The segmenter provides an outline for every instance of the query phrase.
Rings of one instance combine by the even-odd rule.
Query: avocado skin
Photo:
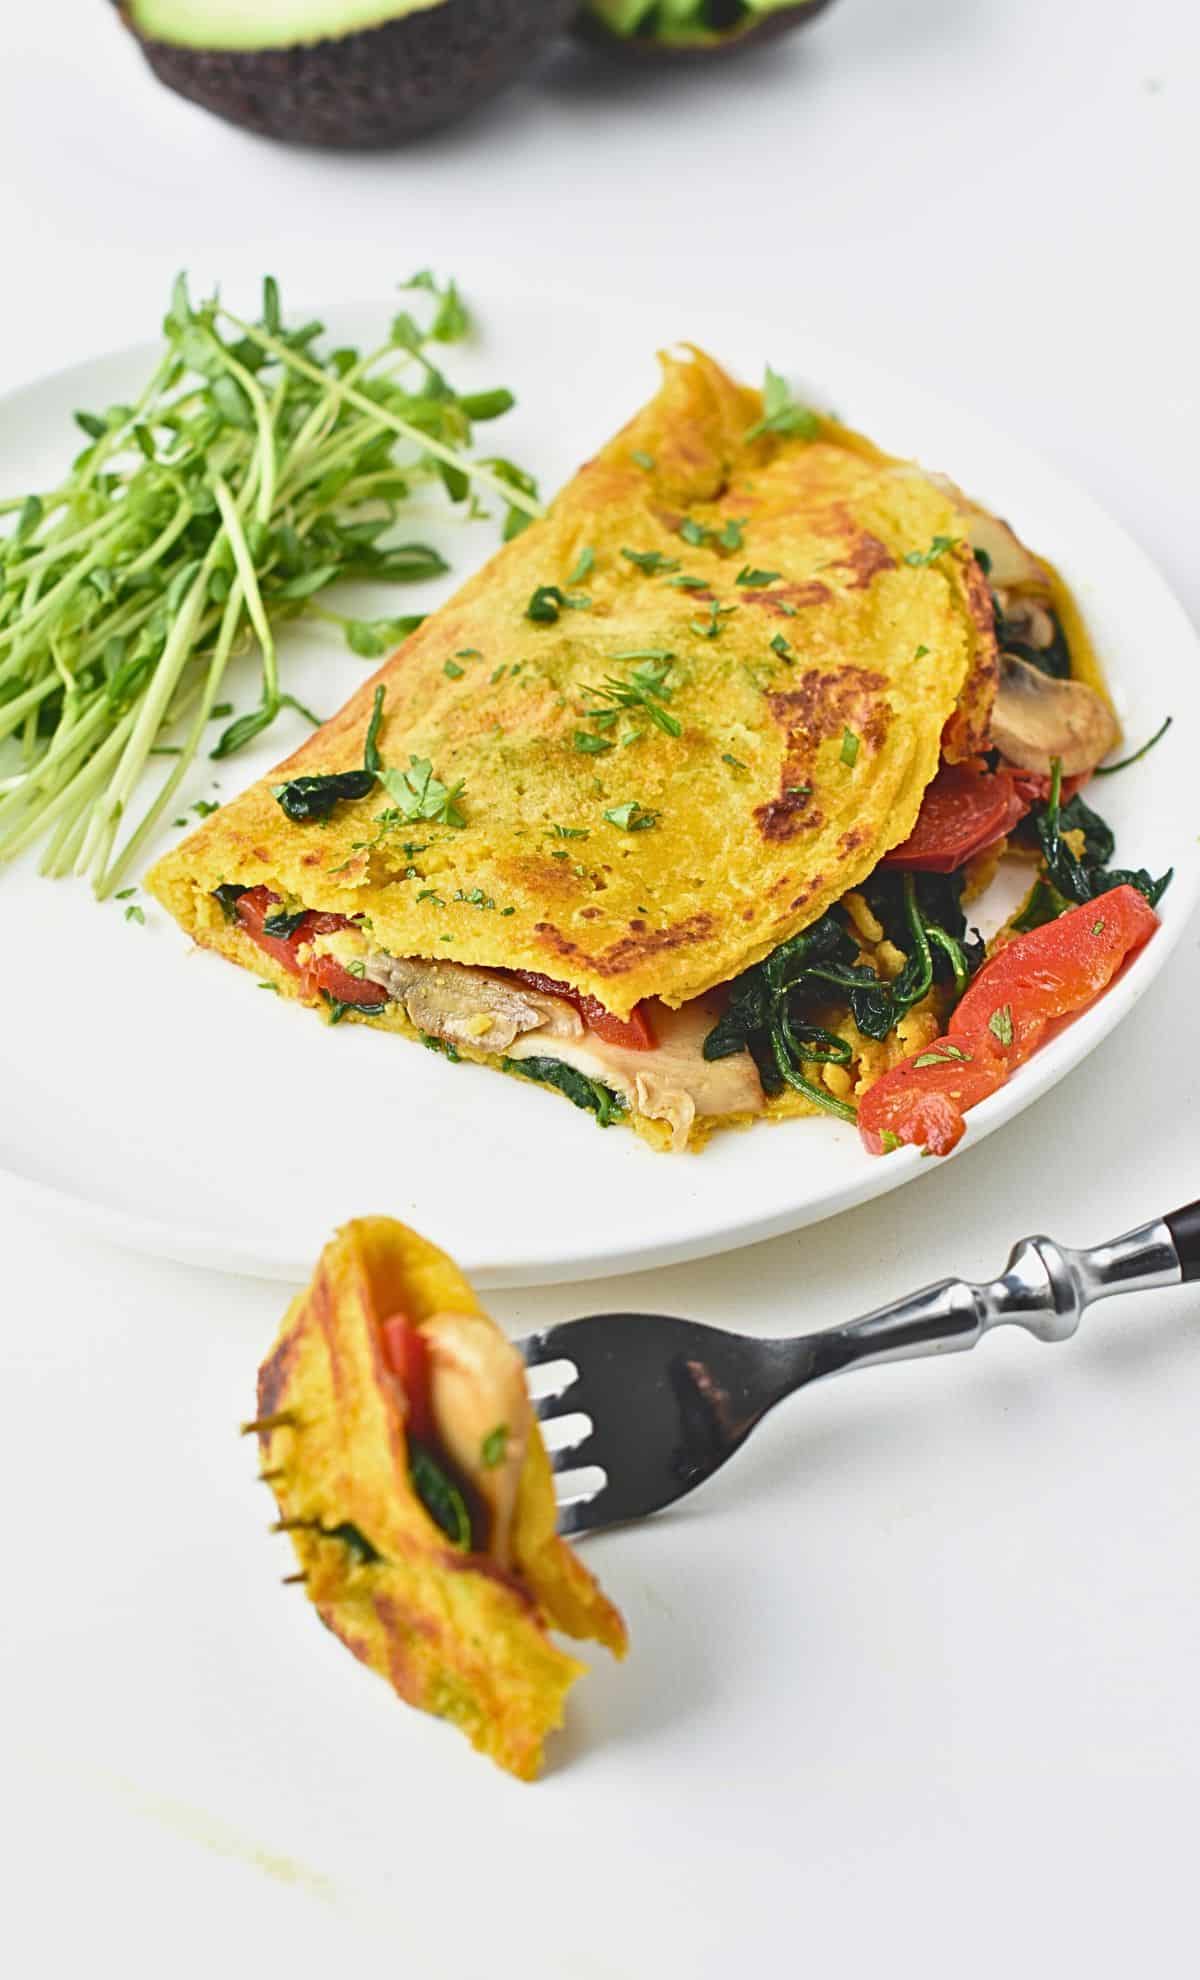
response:
[[[153,73],[168,87],[221,118],[259,134],[292,143],[333,149],[380,148],[405,142],[460,117],[514,80],[569,23],[577,0],[444,0],[442,5],[339,38],[261,50],[204,50],[142,36],[122,0],[116,0],[122,19],[134,35]]]
[[[586,9],[575,14],[574,31],[578,36],[618,60],[626,57],[645,62],[705,62],[724,57],[805,26],[833,4],[833,0],[798,0],[795,6],[782,8],[765,15],[758,21],[723,39],[683,46],[666,43],[655,36],[616,36],[597,15]]]

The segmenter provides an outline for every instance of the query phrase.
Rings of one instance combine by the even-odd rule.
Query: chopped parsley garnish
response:
[[[668,584],[676,588],[687,590],[708,590],[708,580],[698,575],[684,573],[678,576],[672,577],[667,580]]]
[[[988,1021],[988,1029],[1004,1047],[1009,1047],[1013,1042],[1014,1033],[1011,1006],[1006,1004],[993,1011]]]
[[[690,517],[685,517],[678,527],[678,533],[683,540],[694,547],[701,547],[710,539],[714,532]]]
[[[575,750],[581,753],[600,754],[612,749],[614,745],[611,740],[601,735],[577,729],[574,733],[573,745]]]
[[[859,752],[860,742],[859,737],[847,727],[843,731],[840,753],[840,759],[843,764],[852,767],[856,761]]]
[[[917,1068],[955,1063],[969,1063],[972,1056],[948,1040],[941,1040],[936,1048],[918,1055],[912,1063]]]
[[[718,546],[730,551],[740,550],[743,546],[742,531],[746,518],[731,518],[725,524],[717,536]]]
[[[930,648],[923,644],[919,644],[915,650],[914,659],[918,660],[927,656],[930,652]]]
[[[506,1459],[510,1432],[507,1425],[501,1423],[488,1432],[481,1441],[480,1452],[481,1464],[487,1469],[495,1468]]]
[[[618,806],[604,810],[604,818],[620,829],[632,832],[650,829],[655,826],[661,816],[660,812],[643,808],[637,800],[629,800]]]
[[[131,899],[136,893],[136,887],[132,886],[119,890],[115,893],[114,898],[119,901]]]
[[[434,821],[461,828],[466,823],[458,806],[466,788],[462,781],[448,787],[436,778],[430,760],[410,755],[408,770],[380,769],[379,779],[393,803],[388,823],[408,823],[420,820]]]
[[[621,555],[647,574],[664,574],[680,570],[678,560],[665,557],[662,553],[655,550],[641,552],[625,547],[621,551]],[[692,582],[703,583],[703,579]]]
[[[632,450],[630,457],[635,464],[644,471],[648,472],[653,470],[655,466],[655,458],[642,450]]]
[[[435,889],[427,888],[419,891],[415,897],[418,903],[428,900],[438,907],[445,907],[445,900],[438,895]]]
[[[456,889],[453,896],[454,900],[468,904],[482,910],[491,910],[495,908],[495,902],[493,898],[485,895],[482,889],[477,886],[470,890]]]
[[[145,915],[143,910],[138,904],[134,903],[126,906],[124,910],[124,919],[141,925],[145,924]]]
[[[642,654],[633,653],[614,655],[615,662],[641,660],[628,680],[609,675],[601,685],[587,687],[586,692],[612,704],[612,709],[598,708],[585,710],[585,718],[599,718],[599,727],[610,726],[615,709],[638,708],[665,733],[676,738],[682,734],[682,725],[663,705],[672,699],[673,691],[668,679],[673,663],[673,655],[667,651],[649,650]]]
[[[550,826],[549,830],[552,836],[562,839],[573,840],[586,839],[591,835],[587,829],[570,827],[555,823]]]
[[[723,607],[714,599],[710,608],[710,616],[707,622],[701,621],[691,621],[689,629],[697,636],[715,640],[723,630],[722,620],[738,609],[736,605]]]
[[[783,633],[777,633],[770,642],[771,650],[787,663],[792,664],[794,657],[793,649]]]
[[[586,545],[581,551],[576,563],[567,581],[571,585],[581,584],[587,579],[595,565],[596,555],[594,548]]]
[[[465,670],[452,659],[447,659],[443,665],[443,673],[448,679],[456,680],[464,677]]]
[[[910,567],[924,567],[932,565],[938,558],[955,548],[959,539],[935,534],[928,549],[924,551],[911,551],[905,554],[904,561]]]
[[[763,392],[763,415],[743,435],[746,444],[765,434],[796,435],[809,440],[817,436],[820,426],[819,417],[812,410],[795,399],[786,380],[768,365],[765,369]]]
[[[759,588],[769,586],[782,575],[778,572],[744,565],[735,580],[738,586]]]
[[[745,771],[748,766],[743,762],[730,753],[723,753],[721,760],[727,765],[739,771]]]

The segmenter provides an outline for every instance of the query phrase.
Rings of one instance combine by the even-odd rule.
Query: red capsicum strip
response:
[[[531,988],[562,998],[575,1006],[590,1031],[608,1042],[634,1050],[654,1050],[656,1041],[644,1002],[636,1004],[628,1019],[622,1019],[613,1014],[594,997],[576,990],[561,981],[537,972],[515,969],[505,973]]]
[[[1015,1068],[1031,1056],[1055,1021],[1078,1014],[1105,990],[1125,961],[1151,937],[1159,919],[1135,887],[1122,885],[1009,942],[981,970],[955,1010],[944,1037],[885,1074],[867,1093],[858,1108],[858,1127],[868,1151],[877,1155],[903,1142],[924,1147],[930,1154],[948,1154],[963,1136],[965,1111],[1001,1087]]]
[[[323,992],[336,1001],[361,1006],[381,1006],[388,1001],[388,993],[380,986],[352,975],[330,955],[300,959],[297,951],[318,936],[353,926],[347,916],[309,911],[288,938],[266,934],[265,922],[280,900],[267,887],[256,887],[241,895],[236,904],[237,917],[244,930],[263,951],[300,979],[309,995]]]
[[[927,789],[910,837],[885,855],[881,865],[948,874],[1010,833],[1035,803],[1046,800],[1051,780],[1037,773],[1016,770],[1003,764],[993,771],[977,760],[943,765]],[[1062,783],[1063,802],[1087,780],[1077,776]]]

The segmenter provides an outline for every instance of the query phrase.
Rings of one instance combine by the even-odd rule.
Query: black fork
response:
[[[1073,1335],[1085,1308],[1100,1299],[1200,1278],[1200,1204],[1194,1203],[1107,1243],[1077,1251],[1038,1235],[1017,1244],[1001,1277],[981,1285],[948,1278],[848,1323],[787,1340],[759,1339],[664,1315],[599,1314],[562,1323],[517,1343],[527,1363],[529,1387],[554,1465],[560,1532],[577,1534],[648,1515],[684,1497],[720,1469],[779,1400],[817,1380],[856,1367],[973,1348],[993,1326],[1016,1323],[1048,1343]]]

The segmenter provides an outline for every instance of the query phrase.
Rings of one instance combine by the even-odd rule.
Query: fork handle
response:
[[[1048,1343],[1073,1336],[1087,1307],[1105,1297],[1177,1284],[1200,1277],[1200,1203],[1194,1203],[1104,1244],[1073,1250],[1041,1234],[1024,1239],[1012,1250],[1004,1273],[990,1282],[975,1284],[959,1279],[945,1279],[847,1324],[807,1336],[795,1346],[807,1349],[807,1381],[847,1369],[974,1348],[987,1332],[1000,1325],[1016,1324]]]

